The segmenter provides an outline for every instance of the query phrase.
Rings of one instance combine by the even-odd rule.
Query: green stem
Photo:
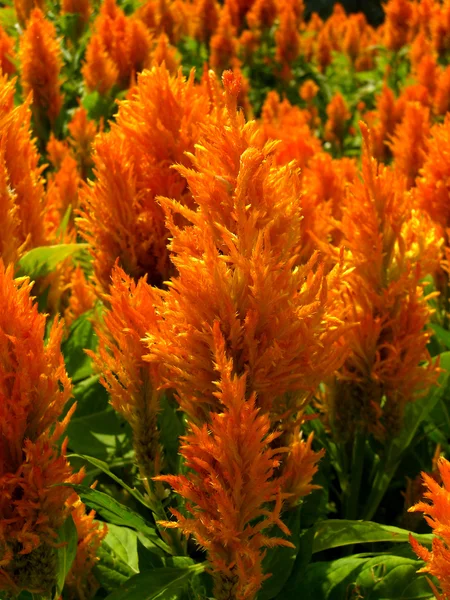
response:
[[[358,517],[360,490],[364,464],[365,444],[366,438],[365,434],[361,432],[357,432],[354,441],[353,446],[350,479],[350,486],[347,497],[345,514],[346,518],[352,520]]]

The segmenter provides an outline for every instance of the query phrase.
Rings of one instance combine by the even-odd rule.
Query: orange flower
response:
[[[319,90],[319,86],[311,79],[307,79],[301,86],[299,92],[300,97],[307,103],[310,104],[317,95]]]
[[[29,18],[31,13],[34,8],[38,8],[44,11],[45,0],[14,0],[14,5],[19,23],[24,26],[26,22]]]
[[[410,512],[424,512],[426,522],[432,528],[435,535],[433,539],[431,552],[416,541],[414,537],[410,534],[410,542],[413,549],[416,553],[426,564],[419,572],[429,573],[437,578],[440,584],[442,596],[434,589],[436,597],[442,600],[450,599],[450,532],[449,525],[450,503],[450,463],[443,457],[438,460],[438,468],[442,481],[442,486],[432,477],[426,473],[422,473],[424,484],[427,490],[424,494],[427,502],[423,501],[416,504],[409,509]]]
[[[108,55],[100,37],[98,34],[93,34],[87,47],[86,54],[86,61],[82,68],[82,72],[86,86],[90,92],[96,90],[102,95],[106,95],[117,82],[119,75],[118,69],[113,61]]]
[[[167,220],[172,237],[170,248],[179,275],[171,280],[170,292],[162,292],[158,310],[161,320],[157,334],[149,333],[149,360],[160,362],[164,383],[177,391],[181,407],[193,421],[205,422],[210,411],[219,408],[213,394],[218,373],[211,359],[213,325],[217,320],[238,373],[247,372],[248,391],[256,391],[258,404],[267,412],[296,415],[325,372],[332,372],[344,358],[341,323],[333,313],[331,296],[327,296],[327,282],[316,254],[305,264],[299,264],[298,256],[301,246],[301,209],[299,173],[294,162],[278,167],[275,158],[277,142],[264,143],[256,122],[245,123],[242,113],[236,113],[236,98],[239,92],[239,82],[227,71],[225,77],[228,118],[225,124],[204,126],[204,134],[193,158],[195,170],[177,167],[187,180],[198,207],[196,211],[187,209],[174,200],[159,199],[168,214]],[[193,225],[182,229],[177,227],[175,218],[179,212]],[[297,392],[295,398],[287,392]]]
[[[298,27],[293,8],[291,3],[283,5],[279,20],[279,26],[275,34],[275,40],[276,44],[275,57],[276,61],[282,66],[282,77],[290,80],[291,74],[290,65],[297,59],[300,53],[300,36]]]
[[[405,406],[426,391],[436,379],[439,369],[430,359],[427,349],[430,333],[425,329],[431,314],[420,280],[427,274],[434,271],[439,261],[442,241],[426,216],[415,210],[410,195],[405,192],[403,182],[392,169],[381,168],[371,156],[371,141],[367,128],[362,126],[364,140],[363,169],[364,182],[356,180],[349,189],[344,207],[341,223],[337,225],[343,234],[341,244],[349,253],[347,257],[349,266],[354,268],[345,297],[352,311],[354,321],[359,322],[349,341],[352,351],[331,387],[328,403],[328,410],[335,433],[346,440],[357,431],[367,431],[381,439],[386,435],[396,435],[401,425]]]
[[[269,535],[267,530],[276,525],[286,534],[290,533],[281,520],[280,513],[283,496],[280,489],[281,481],[274,476],[280,464],[280,455],[286,448],[269,449],[278,434],[270,433],[271,424],[267,415],[258,413],[254,395],[246,399],[246,376],[238,377],[232,360],[226,359],[225,342],[217,322],[214,326],[216,367],[220,378],[214,393],[220,403],[221,411],[212,415],[210,424],[198,427],[191,422],[189,434],[182,438],[181,454],[190,470],[189,476],[159,476],[156,480],[168,482],[174,490],[187,500],[187,517],[172,509],[177,520],[161,523],[168,527],[178,527],[187,535],[194,535],[196,542],[206,550],[214,581],[214,598],[221,600],[232,597],[241,600],[254,599],[263,582],[270,574],[264,574],[262,564],[264,547],[293,546],[289,541]]]
[[[13,101],[15,86],[15,81],[8,82],[4,79],[0,79],[0,122],[1,154],[2,169],[6,178],[4,180],[10,191],[14,190],[13,194],[8,194],[8,205],[14,204],[16,227],[15,242],[10,238],[2,237],[3,242],[11,248],[17,244],[18,259],[23,250],[46,244],[45,228],[43,216],[44,206],[44,192],[43,181],[41,177],[42,169],[39,165],[39,156],[34,142],[31,138],[30,129],[31,114],[28,100],[23,104],[13,108]],[[12,231],[3,221],[1,225],[2,231]],[[3,215],[9,212],[8,208]]]
[[[158,66],[164,63],[167,69],[170,73],[175,75],[180,67],[181,63],[176,47],[169,44],[168,37],[163,32],[157,39],[151,55],[151,64],[154,66]]]
[[[48,142],[46,148],[48,159],[52,165],[55,169],[59,169],[65,157],[71,154],[69,144],[65,141],[58,140],[52,132]]]
[[[349,111],[345,100],[340,92],[336,92],[327,107],[326,111],[328,119],[325,125],[325,139],[335,144],[338,148],[342,148],[342,146],[351,115]]]
[[[102,376],[101,382],[109,392],[112,406],[120,413],[131,426],[137,463],[146,486],[150,483],[150,478],[160,473],[162,458],[157,421],[160,394],[157,390],[157,368],[142,359],[146,346],[142,341],[148,329],[156,327],[156,318],[152,290],[143,277],[136,285],[120,268],[113,269],[110,293],[106,298],[109,307],[104,316],[104,324],[95,328],[99,338],[99,352],[89,353]]]
[[[42,12],[38,9],[33,9],[27,27],[20,39],[20,50],[19,55],[22,66],[22,73],[21,77],[22,85],[25,94],[33,93],[33,109],[35,120],[40,121],[47,116],[52,124],[59,114],[63,100],[60,89],[60,73],[62,66],[62,58],[61,51],[53,24],[46,20]]]
[[[433,46],[441,58],[450,50],[450,0],[444,0],[444,2],[437,4],[434,8],[433,15],[431,21],[431,34]]]
[[[192,36],[199,41],[204,42],[208,44],[212,36],[216,31],[219,21],[220,8],[216,0],[201,0],[196,2],[194,7],[193,28]]]
[[[50,238],[54,236],[59,226],[61,221],[69,208],[71,209],[72,223],[73,227],[73,217],[75,209],[78,207],[78,198],[81,185],[81,180],[77,168],[77,161],[69,154],[64,158],[58,171],[48,178],[48,182],[45,212],[45,221],[47,229],[47,237]]]
[[[90,170],[93,165],[93,161],[91,156],[94,139],[98,131],[97,124],[93,121],[89,120],[86,109],[80,106],[74,113],[71,120],[68,125],[68,128],[71,138],[69,142],[75,154],[82,179],[85,179]]]
[[[398,172],[406,177],[406,182],[408,189],[412,186],[424,162],[430,128],[430,110],[417,102],[407,102],[403,118],[400,124],[396,127],[395,132],[389,145],[395,160],[395,167]]]
[[[2,233],[0,240],[0,255],[7,266],[10,262],[15,263],[23,252],[19,238],[19,221],[17,213],[18,209],[16,202],[17,197],[10,186],[3,148],[0,147],[0,225]]]
[[[0,590],[18,594],[22,590],[38,593],[49,593],[56,580],[56,564],[55,547],[57,539],[57,531],[69,514],[67,502],[72,490],[57,483],[79,483],[83,474],[74,475],[65,455],[67,440],[60,447],[58,442],[74,409],[71,409],[63,421],[58,421],[71,394],[71,384],[66,372],[60,348],[62,333],[62,323],[54,322],[46,344],[43,342],[46,325],[45,315],[40,314],[30,295],[31,286],[26,278],[14,281],[12,264],[6,271],[0,259],[0,519]]]
[[[218,26],[215,34],[211,37],[210,44],[210,62],[211,68],[218,73],[222,73],[223,70],[229,68],[237,64],[238,41],[236,37],[236,30],[232,23],[230,11],[226,3],[221,11]]]
[[[7,35],[4,29],[0,25],[0,74],[10,75],[16,71],[16,67],[12,61],[15,59],[15,52],[14,48],[15,42],[13,38]]]
[[[261,31],[265,29],[270,29],[274,22],[278,12],[277,7],[276,0],[255,0],[252,6],[246,15],[246,18],[248,25],[251,29],[255,29]]]
[[[135,93],[131,99],[120,104],[116,122],[109,133],[97,136],[94,156],[96,180],[82,195],[83,218],[79,222],[82,235],[91,243],[96,277],[104,290],[108,290],[112,268],[117,258],[127,274],[137,279],[147,273],[152,284],[160,285],[170,274],[171,269],[166,248],[168,233],[162,208],[154,200],[158,194],[171,195],[183,203],[192,203],[184,178],[171,167],[172,163],[190,164],[185,152],[192,152],[198,140],[200,127],[208,118],[210,103],[203,87],[194,85],[193,73],[187,82],[180,73],[175,77],[170,76],[166,68],[162,65],[140,75]]]
[[[445,116],[450,109],[450,68],[448,65],[440,74],[437,83],[437,87],[434,99],[434,110],[437,115],[441,115]]]
[[[92,571],[98,561],[97,554],[102,542],[108,532],[106,523],[101,524],[94,520],[96,512],[92,510],[87,514],[86,507],[75,493],[67,502],[71,507],[71,514],[77,530],[78,542],[76,555],[65,581],[64,594],[71,600],[88,600],[92,598],[99,586]]]
[[[384,34],[384,41],[387,48],[392,51],[396,52],[409,42],[410,25],[413,15],[413,6],[411,0],[389,0],[384,8],[385,15]]]
[[[435,59],[432,55],[425,55],[417,66],[416,72],[416,76],[419,83],[420,84],[426,87],[430,95],[434,97],[439,76],[439,68]]]
[[[141,20],[126,16],[122,10],[117,6],[115,0],[104,0],[99,14],[93,24],[94,34],[91,38],[86,51],[86,62],[83,68],[83,74],[87,85],[90,90],[98,89],[99,93],[106,94],[116,81],[122,87],[128,87],[133,74],[142,70],[147,63],[151,45],[151,37],[145,25]]]
[[[324,27],[319,33],[317,39],[316,58],[320,72],[324,72],[329,65],[331,64],[332,60],[332,46],[329,38],[328,29]]]
[[[80,266],[77,266],[71,275],[70,288],[70,295],[68,305],[64,313],[64,318],[67,328],[80,316],[93,308],[96,300],[96,295],[92,285],[87,281],[84,273]]]

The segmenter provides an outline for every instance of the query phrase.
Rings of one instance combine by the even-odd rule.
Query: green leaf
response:
[[[104,587],[107,592],[112,592],[123,584],[135,574],[134,570],[116,554],[114,550],[104,540],[101,547],[98,549],[97,554],[99,561],[94,568],[94,574],[98,582]]]
[[[82,315],[71,324],[67,340],[62,345],[62,349],[65,359],[66,369],[73,382],[76,383],[91,376],[93,371],[91,358],[85,353],[85,349],[95,351],[97,344],[97,337],[92,323],[93,311],[88,311]]]
[[[130,568],[135,574],[139,572],[139,564],[137,546],[138,548],[138,535],[136,531],[127,527],[110,524],[108,526],[108,533],[104,540],[104,545],[108,547],[117,557],[130,567]]]
[[[98,469],[106,474],[122,487],[132,496],[142,504],[147,507],[150,507],[144,496],[136,488],[132,488],[110,470],[109,465],[103,461],[91,456],[73,454],[68,456],[68,458],[74,457],[82,459],[85,461],[98,468]]]
[[[78,538],[77,530],[71,515],[70,514],[58,531],[58,546],[56,554],[57,554],[57,575],[55,600],[57,600],[60,596],[64,587],[65,580],[75,558],[77,552]]]
[[[69,448],[76,453],[84,455],[95,455],[106,459],[112,456],[127,456],[131,450],[129,430],[128,424],[121,420],[112,407],[108,407],[95,413],[78,417],[76,412],[69,423],[67,429],[67,434],[69,438]]]
[[[434,332],[439,341],[447,348],[450,349],[450,331],[444,329],[441,325],[431,323],[430,327]]]
[[[87,249],[90,245],[83,243],[73,243],[69,244],[64,244],[38,247],[31,250],[24,255],[18,262],[18,276],[28,276],[33,280],[47,275],[54,271],[57,265],[69,257],[74,257],[83,250]]]
[[[167,545],[158,535],[156,531],[155,526],[149,523],[140,515],[126,506],[120,503],[112,497],[100,491],[81,485],[70,485],[79,495],[82,501],[100,515],[108,522],[113,524],[126,526],[141,532],[152,542],[166,553],[170,554],[170,549]]]
[[[291,536],[286,536],[279,531],[275,530],[272,533],[277,536],[290,541],[295,544],[294,548],[279,546],[269,548],[263,562],[263,569],[264,573],[271,573],[271,577],[264,582],[263,586],[258,595],[258,600],[270,600],[278,595],[290,576],[297,556],[300,539],[300,506],[285,515],[283,521],[291,532]]]
[[[183,590],[193,576],[202,573],[205,568],[205,564],[197,564],[184,568],[174,568],[168,567],[156,569],[142,573],[131,578],[118,590],[109,595],[106,600],[174,600],[179,597],[179,593]]]
[[[409,531],[397,527],[385,525],[368,521],[356,521],[335,519],[337,520],[326,520],[316,524],[313,547],[313,553],[316,553],[333,548],[361,543],[388,542],[403,543],[409,541]],[[433,536],[430,534],[414,534],[414,536],[421,544],[431,545]]]
[[[423,565],[421,561],[389,554],[366,557],[359,555],[340,559],[330,562],[319,562],[310,564],[306,570],[298,592],[303,600],[340,600],[347,598],[370,600],[430,600],[434,597],[424,576],[417,575],[417,570]]]
[[[161,443],[164,449],[164,458],[167,471],[171,473],[179,473],[179,468],[180,456],[178,452],[179,446],[179,438],[184,434],[185,430],[182,413],[178,409],[178,404],[167,393],[162,395],[160,403],[160,411],[158,417],[158,426],[160,433]]]
[[[298,600],[299,596],[299,592],[302,588],[302,583],[306,569],[311,560],[312,555],[313,541],[315,532],[313,527],[302,531],[299,537],[297,558],[296,559],[289,578],[277,597],[277,600]]]

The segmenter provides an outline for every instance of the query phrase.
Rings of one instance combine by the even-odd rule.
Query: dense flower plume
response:
[[[61,600],[138,597],[150,594],[222,600],[360,598],[449,598],[449,473],[450,425],[448,402],[450,353],[450,0],[391,0],[360,3],[365,13],[345,12],[351,3],[285,0],[11,0],[0,7],[0,597],[24,599],[30,595]],[[395,542],[409,537],[385,525],[403,526],[412,532],[410,555]],[[435,535],[418,537],[424,524],[416,513],[423,512]]]

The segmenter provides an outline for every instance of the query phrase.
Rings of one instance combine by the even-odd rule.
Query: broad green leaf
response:
[[[90,246],[84,243],[71,243],[69,244],[64,244],[38,247],[31,250],[24,255],[18,262],[18,276],[28,276],[33,280],[47,275],[54,271],[57,265],[69,257],[73,257]]]
[[[298,591],[299,596],[304,600],[341,600],[345,598],[372,600],[430,600],[434,597],[424,576],[417,574],[417,570],[424,564],[420,561],[390,554],[369,557],[357,556],[348,557],[329,562],[319,562],[310,564],[307,568]]]
[[[156,569],[142,573],[131,578],[118,590],[108,596],[106,600],[151,600],[155,599],[164,600],[175,600],[192,577],[203,572],[205,568],[205,564],[198,564],[184,568],[168,567]]]
[[[129,486],[121,479],[111,471],[108,464],[94,457],[85,455],[72,454],[68,456],[69,458],[74,457],[82,459],[85,461],[98,468],[98,469],[106,474],[122,487],[132,496],[142,504],[147,507],[149,507],[149,505],[145,498],[136,488],[132,488]]]
[[[138,553],[137,549],[138,545],[138,534],[135,530],[125,527],[112,524],[108,524],[108,532],[103,543],[121,560],[128,565],[135,574],[139,572],[139,568]]]
[[[81,381],[75,385],[73,391],[74,397],[77,403],[76,416],[78,418],[91,415],[107,409],[109,406],[109,397],[107,392],[103,385],[100,384],[100,375],[92,375],[92,376]]]
[[[387,542],[404,543],[409,541],[409,531],[397,527],[384,525],[378,523],[367,521],[354,521],[337,519],[335,520],[326,520],[318,523],[315,527],[315,531],[313,547],[313,553],[317,553],[331,548],[362,543]],[[414,536],[421,544],[431,545],[433,534],[414,534]]]
[[[58,547],[56,552],[57,554],[57,575],[55,599],[56,600],[60,597],[63,589],[65,580],[75,558],[77,551],[78,539],[77,530],[71,515],[70,514],[58,531]]]
[[[170,549],[167,545],[158,535],[154,525],[150,524],[140,515],[128,507],[120,503],[112,497],[100,491],[81,485],[70,485],[79,495],[82,501],[88,506],[93,509],[108,522],[118,525],[129,527],[143,533],[154,544],[164,551],[170,554]]]
[[[98,549],[97,554],[99,561],[94,568],[94,574],[99,583],[110,593],[122,585],[135,574],[134,570],[116,554],[114,550],[104,541],[101,547]]]
[[[276,546],[267,550],[266,556],[263,562],[263,571],[266,573],[271,573],[271,577],[265,581],[261,590],[258,595],[258,600],[269,600],[277,596],[285,584],[291,574],[296,558],[298,551],[298,545],[300,541],[300,507],[297,507],[282,517],[284,522],[291,532],[291,536],[286,536],[277,528],[272,530],[271,535],[288,540],[295,544],[294,548],[280,546]]]
[[[298,551],[296,559],[290,575],[284,586],[277,597],[277,600],[299,600],[299,592],[302,588],[303,577],[312,556],[312,552],[314,535],[314,527],[302,531],[299,536]]]
[[[95,455],[106,459],[112,456],[128,456],[131,448],[130,443],[129,427],[117,414],[112,407],[110,407],[92,414],[78,417],[76,411],[74,416],[69,423],[67,428],[67,432],[69,439],[69,448],[76,453],[85,455]]]
[[[430,327],[434,332],[439,341],[443,343],[446,348],[450,349],[450,331],[444,329],[441,325],[431,323]]]
[[[95,351],[97,344],[97,339],[92,322],[93,311],[89,311],[82,315],[71,324],[67,340],[63,342],[62,349],[65,361],[67,371],[73,382],[77,383],[91,376],[93,371],[91,358],[85,353],[85,349]]]

